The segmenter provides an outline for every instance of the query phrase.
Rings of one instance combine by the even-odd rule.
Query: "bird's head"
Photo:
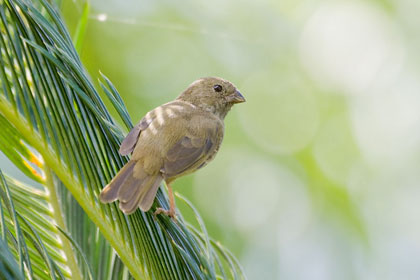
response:
[[[242,95],[232,83],[221,78],[215,77],[207,77],[195,80],[177,99],[188,102],[198,107],[211,112],[219,116],[223,119],[234,104],[245,102],[245,99]]]

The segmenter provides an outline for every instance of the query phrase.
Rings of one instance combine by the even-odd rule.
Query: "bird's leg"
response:
[[[170,184],[168,184],[168,192],[170,205],[169,214],[170,217],[175,218],[175,211],[176,209],[175,200],[172,188]]]
[[[175,210],[176,208],[175,204],[175,200],[172,188],[170,184],[167,184],[168,190],[169,202],[170,206],[169,210],[168,210],[161,208],[157,208],[155,212],[154,213],[155,218],[157,215],[162,213],[172,218],[172,220],[176,222],[176,214]]]

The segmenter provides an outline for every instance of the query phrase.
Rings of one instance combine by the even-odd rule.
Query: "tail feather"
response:
[[[161,175],[158,174],[154,176],[150,176],[143,181],[138,184],[140,185],[135,186],[136,189],[131,191],[131,196],[129,200],[123,201],[120,198],[120,202],[119,206],[122,211],[127,214],[131,214],[140,206],[141,210],[145,212],[149,210],[152,205],[158,188],[159,188],[160,184],[163,179]]]
[[[133,197],[132,199],[125,202],[124,201],[120,201],[119,208],[126,214],[130,214],[134,212],[135,212],[138,207],[139,201],[141,199],[141,195],[140,197],[138,194],[134,196]]]
[[[134,167],[137,161],[130,161],[125,165],[115,177],[102,191],[100,195],[100,200],[104,203],[112,202],[118,199],[120,200],[119,208],[126,214],[132,214],[139,206],[144,211],[148,211],[152,205],[158,189],[163,179],[162,175],[159,173],[155,175],[148,175],[142,170],[138,170],[136,166],[136,173],[134,176]]]
[[[149,176],[141,180],[131,180],[130,184],[127,184],[122,187],[118,195],[120,202],[119,206],[121,210],[125,213],[130,213],[134,212],[137,208],[140,200],[145,192],[147,192],[150,187],[151,183],[151,179],[153,179],[153,176]]]
[[[103,203],[110,203],[118,199],[118,193],[120,188],[124,183],[128,177],[132,175],[133,169],[135,165],[135,161],[129,161],[117,174],[105,188],[101,191],[100,196],[100,201]]]
[[[124,203],[129,201],[132,200],[132,197],[137,195],[142,191],[142,186],[145,185],[148,178],[139,178],[132,176],[126,179],[121,187],[120,185],[120,187],[118,193],[118,198],[120,202],[124,202]]]
[[[148,211],[151,207],[152,205],[158,189],[163,179],[163,177],[159,174],[155,179],[155,180],[152,186],[142,198],[139,204],[140,209],[145,212]]]
[[[142,186],[145,186],[149,183],[146,181],[150,180],[150,176],[145,173],[142,168],[140,168],[136,167],[133,171],[127,178],[119,189],[118,194],[118,199],[122,202],[126,202],[132,199],[132,197],[138,195],[140,191],[144,191]]]

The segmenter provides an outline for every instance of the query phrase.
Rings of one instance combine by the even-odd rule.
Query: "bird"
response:
[[[150,111],[134,126],[121,143],[119,153],[124,156],[131,154],[130,160],[125,164],[111,181],[103,189],[100,194],[100,202],[109,203],[119,200],[119,209],[126,214],[131,214],[139,208],[145,212],[150,210],[160,185],[164,181],[168,189],[169,203],[169,209],[157,208],[154,215],[163,213],[176,221],[176,210],[175,201],[171,184],[179,177],[192,173],[203,167],[213,160],[221,145],[224,134],[224,119],[234,104],[245,102],[245,98],[231,82],[218,77],[205,77],[195,81],[174,100]]]

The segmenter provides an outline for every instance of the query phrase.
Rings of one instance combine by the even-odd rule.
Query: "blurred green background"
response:
[[[220,76],[233,82],[247,99],[246,103],[235,106],[227,117],[225,140],[215,161],[195,174],[175,181],[175,190],[190,199],[202,214],[210,235],[230,249],[239,259],[250,279],[420,279],[420,54],[420,2],[415,0],[328,1],[312,0],[216,1],[190,0],[169,1],[135,0],[91,0],[89,20],[81,53],[82,61],[95,81],[101,71],[111,79],[121,94],[135,123],[150,109],[173,99],[195,79],[205,76]],[[70,31],[74,32],[85,2],[64,0],[61,7]],[[193,219],[192,215],[185,211],[186,219]]]

